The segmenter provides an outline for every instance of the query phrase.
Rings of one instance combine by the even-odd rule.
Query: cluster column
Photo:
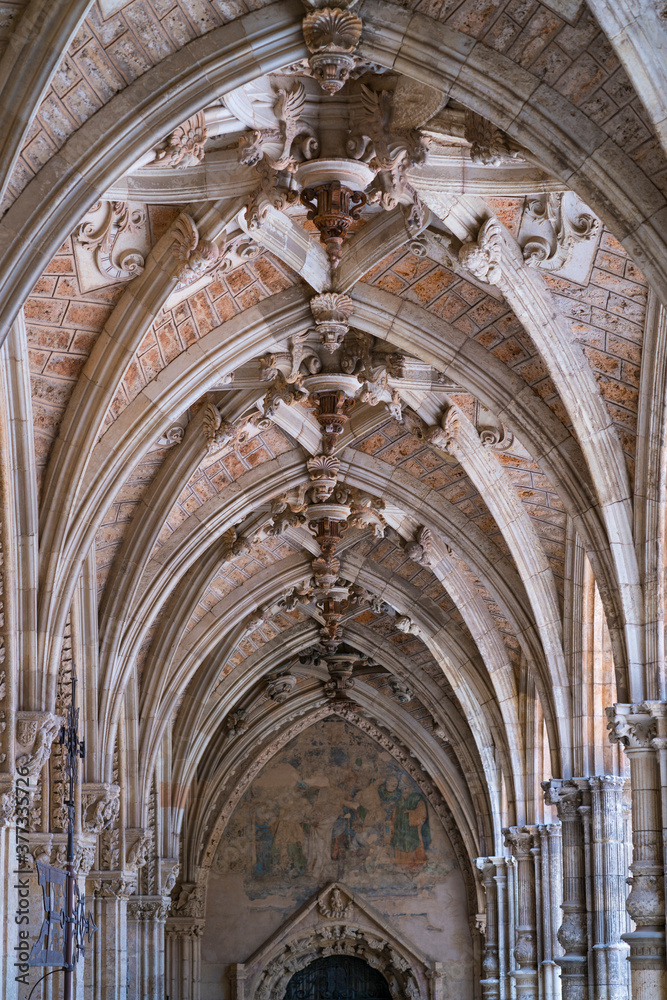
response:
[[[498,940],[498,891],[496,871],[496,861],[504,861],[504,859],[480,858],[477,862],[480,872],[480,879],[485,892],[486,905],[485,938],[482,962],[483,977],[481,983],[484,1000],[499,1000],[500,994],[500,970]]]
[[[128,990],[128,1000],[162,1000],[165,994],[164,973],[164,927],[169,900],[159,896],[132,896],[127,904]]]
[[[168,917],[165,928],[166,936],[166,986],[165,993],[173,1000],[200,1000],[201,949],[201,940],[204,929],[204,921],[199,917]]]

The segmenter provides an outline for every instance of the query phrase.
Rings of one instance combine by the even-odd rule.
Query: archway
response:
[[[348,955],[331,955],[326,957],[316,959],[293,975],[287,986],[284,1000],[390,1000],[391,996],[387,982],[382,974],[360,958]]]

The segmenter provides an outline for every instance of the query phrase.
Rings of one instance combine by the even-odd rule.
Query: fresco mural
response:
[[[226,1000],[230,997],[228,971],[231,964],[243,962],[329,881],[340,881],[350,888],[428,957],[444,964],[444,996],[473,1000],[473,960],[465,884],[451,843],[435,812],[415,782],[384,749],[351,723],[332,716],[313,725],[292,740],[262,769],[239,802],[220,841],[209,876],[202,953],[201,1000]]]
[[[353,726],[333,717],[315,726],[298,736],[261,772],[235,810],[213,861],[213,873],[242,875],[244,890],[250,900],[276,894],[289,894],[295,902],[300,902],[329,880],[340,880],[370,896],[416,894],[448,875],[457,866],[451,844],[419,787],[389,754]]]

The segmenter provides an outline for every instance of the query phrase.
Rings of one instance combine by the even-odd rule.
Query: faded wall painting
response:
[[[435,812],[411,776],[401,769],[394,757],[351,724],[334,717],[318,722],[295,738],[262,770],[239,803],[226,828],[213,861],[209,881],[203,959],[219,969],[226,963],[243,961],[303,903],[330,881],[341,881],[361,895],[429,956],[438,961],[453,959],[452,982],[465,978],[471,949],[464,884],[452,846]],[[218,977],[211,966],[210,979]]]
[[[295,901],[303,901],[329,880],[341,880],[370,896],[413,893],[447,875],[456,864],[450,843],[415,781],[399,767],[394,758],[353,726],[333,718],[303,733],[263,770],[236,809],[213,862],[214,873],[242,872],[244,888],[250,899],[277,893],[294,894]]]

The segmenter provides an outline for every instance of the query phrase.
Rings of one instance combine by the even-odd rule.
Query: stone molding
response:
[[[268,1000],[282,996],[291,977],[317,958],[335,954],[347,954],[362,958],[386,977],[393,1000],[444,1000],[444,965],[428,960],[414,945],[409,942],[377,911],[343,883],[331,883],[317,893],[284,924],[244,963],[233,966],[230,972],[230,983],[235,1000]],[[340,906],[331,904],[332,897],[340,900]]]

